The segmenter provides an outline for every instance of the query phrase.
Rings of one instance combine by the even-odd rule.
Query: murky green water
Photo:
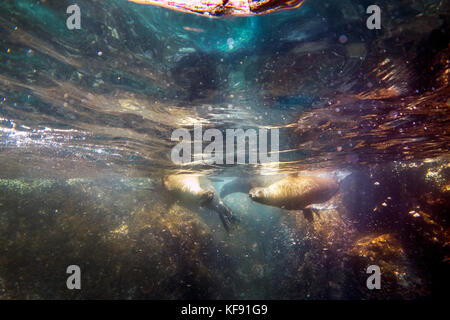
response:
[[[120,0],[77,2],[81,10],[81,30],[66,29],[67,8],[73,1],[1,1],[0,7],[0,298],[7,299],[413,299],[443,296],[449,260],[448,252],[450,71],[450,7],[446,1],[380,1],[382,30],[368,30],[366,25],[368,1],[306,1],[300,8],[259,16],[213,19]],[[249,199],[248,191],[235,190],[221,199],[239,220],[227,233],[214,209],[181,199],[167,191],[161,181],[165,175],[187,173],[206,176],[218,194],[237,176],[247,181],[266,172],[273,174],[326,174],[339,177],[339,190],[328,202],[317,204],[312,218],[302,212],[262,205]],[[279,128],[280,145],[279,166],[192,163],[180,166],[171,161],[171,132],[182,127],[191,131],[197,124],[208,130]],[[82,272],[82,290],[69,290],[66,286],[68,265],[79,265]],[[382,273],[381,290],[367,290],[367,266],[378,265]]]

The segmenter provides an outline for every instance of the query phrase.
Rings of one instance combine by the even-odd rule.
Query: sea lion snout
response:
[[[257,201],[257,200],[262,198],[263,196],[263,190],[260,188],[252,188],[249,192],[249,196],[252,200]]]

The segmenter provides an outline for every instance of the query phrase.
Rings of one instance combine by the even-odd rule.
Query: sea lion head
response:
[[[265,192],[264,188],[258,187],[254,187],[256,188],[252,188],[249,192],[249,196],[251,199],[252,200],[261,203],[265,203],[266,201]]]
[[[201,195],[199,201],[201,205],[204,205],[209,202],[213,200],[214,196],[214,192],[210,190],[205,190]]]

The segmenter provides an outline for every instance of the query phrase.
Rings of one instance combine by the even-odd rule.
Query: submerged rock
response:
[[[213,229],[202,220],[198,213],[177,204],[167,205],[164,197],[157,198],[149,196],[153,189],[151,179],[117,179],[101,181],[79,179],[65,180],[0,180],[0,273],[0,298],[27,299],[111,299],[116,298],[139,299],[188,299],[215,299],[225,296],[233,296],[224,284],[228,272],[217,272],[220,266],[226,266],[227,249],[217,236],[213,237]],[[82,271],[82,291],[72,291],[65,288],[67,267],[72,264],[79,265]],[[228,265],[227,270],[234,270]]]

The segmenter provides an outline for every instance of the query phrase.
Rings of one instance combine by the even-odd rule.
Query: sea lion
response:
[[[168,191],[184,201],[192,203],[196,203],[201,206],[217,212],[225,229],[229,232],[229,227],[231,223],[236,222],[230,209],[225,205],[220,197],[216,192],[211,182],[206,178],[201,176],[190,174],[180,174],[178,175],[171,175],[163,177],[163,182],[164,186]]]
[[[254,201],[264,204],[289,210],[302,210],[309,209],[307,206],[328,201],[337,191],[339,187],[339,183],[335,179],[315,176],[288,176],[264,188],[260,187],[252,188],[249,193],[249,197]]]

